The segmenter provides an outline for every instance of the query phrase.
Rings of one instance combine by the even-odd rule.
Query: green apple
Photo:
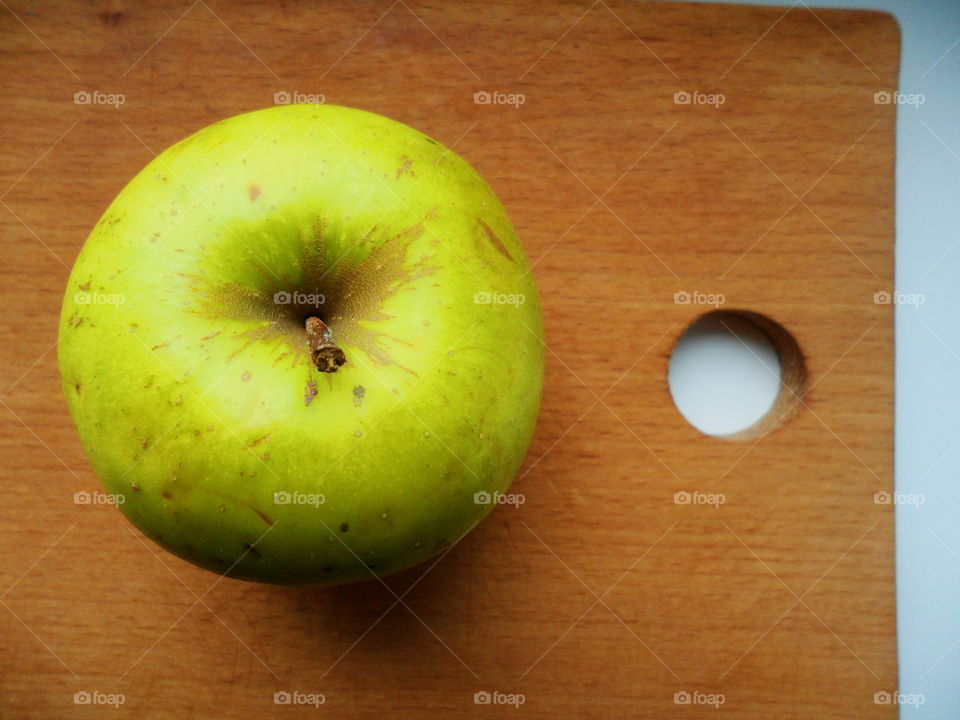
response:
[[[123,496],[122,511],[147,536],[182,558],[231,577],[279,583],[306,582],[343,583],[398,571],[437,554],[477,525],[515,478],[530,442],[539,408],[543,371],[542,323],[537,292],[520,243],[500,201],[472,167],[453,152],[408,126],[368,112],[334,106],[294,105],[266,109],[217,122],[164,151],[125,187],[98,222],[78,257],[66,290],[59,331],[59,364],[68,406],[86,453],[108,493]]]

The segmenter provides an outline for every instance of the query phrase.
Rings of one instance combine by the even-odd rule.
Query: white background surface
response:
[[[781,366],[776,350],[765,334],[756,325],[738,318],[707,315],[700,318],[687,328],[670,356],[668,379],[672,400],[689,423],[705,434],[716,436],[726,436],[746,430],[771,412],[781,388]]]
[[[898,305],[895,310],[896,375],[895,480],[897,493],[923,495],[923,505],[902,503],[896,507],[898,633],[901,694],[923,694],[923,704],[901,706],[901,717],[960,720],[960,391],[960,0],[818,0],[813,7],[877,9],[893,13],[901,27],[900,93],[923,93],[925,101],[921,106],[900,105],[897,110],[896,151],[896,291],[925,296],[923,305]],[[803,2],[739,0],[742,4],[794,6],[793,12],[807,12]]]

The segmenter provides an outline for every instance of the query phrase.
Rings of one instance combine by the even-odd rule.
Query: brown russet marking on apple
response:
[[[349,530],[349,524],[345,522],[341,524],[340,529],[341,532],[348,532]]]
[[[131,490],[136,493],[140,493],[140,486],[136,483],[132,483],[131,486]]]
[[[247,502],[226,494],[214,491],[210,491],[211,494],[229,501],[252,511],[260,517],[263,522],[269,526],[273,526],[274,522],[270,516],[255,506]],[[224,506],[220,505],[218,509],[221,513],[225,510]]]
[[[255,202],[261,194],[261,188],[255,184],[251,184],[248,189],[248,194],[251,201]]]
[[[478,218],[478,221],[484,230],[489,240],[500,253],[510,261],[513,262],[513,258],[496,233],[482,218]]]
[[[416,173],[412,169],[413,160],[405,155],[402,158],[401,164],[396,173],[396,178],[399,179],[404,174],[408,174],[415,177]]]
[[[208,340],[212,339],[216,337],[221,334],[222,330],[218,330],[216,331],[208,334],[202,337],[201,339],[205,341]]]
[[[251,372],[247,371],[241,375],[241,380],[245,382],[248,381],[251,377]]]
[[[89,290],[91,286],[91,282],[89,279],[88,281],[80,285],[79,288],[82,291],[89,291]]]
[[[253,268],[262,279],[255,283],[213,283],[201,275],[180,273],[202,299],[193,312],[207,319],[255,322],[256,326],[233,335],[239,345],[225,358],[230,362],[256,343],[285,344],[290,351],[279,355],[277,362],[291,354],[293,366],[305,362],[317,367],[306,324],[308,318],[317,317],[327,328],[339,347],[357,348],[377,365],[396,365],[416,377],[416,372],[397,363],[382,342],[399,343],[403,341],[376,329],[376,323],[390,318],[381,311],[385,301],[417,279],[434,274],[440,268],[430,264],[431,256],[423,255],[414,262],[406,263],[408,247],[424,233],[424,223],[437,213],[433,208],[418,222],[400,231],[392,231],[376,225],[353,243],[351,251],[337,258],[327,258],[328,221],[318,216],[311,234],[301,237],[303,248],[299,266],[303,271],[296,278],[278,277],[266,268],[257,265]],[[319,358],[324,372],[335,370],[339,353],[325,350]],[[323,295],[323,303],[298,304],[289,300],[298,295]],[[210,251],[228,253],[228,248],[217,246]],[[278,294],[286,294],[287,302],[277,301]],[[246,228],[238,228],[234,234],[242,234]],[[262,232],[258,224],[251,231]]]
[[[365,388],[360,385],[353,388],[353,404],[356,406],[360,406],[364,397],[365,393]]]
[[[305,405],[309,406],[312,401],[317,394],[316,383],[315,381],[309,381],[306,385],[304,399]]]
[[[247,447],[250,448],[254,447],[263,442],[271,437],[269,433],[255,439],[248,444]]]

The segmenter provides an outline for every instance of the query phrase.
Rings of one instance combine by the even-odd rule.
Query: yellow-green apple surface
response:
[[[540,401],[543,369],[542,324],[538,296],[519,240],[499,200],[468,162],[422,133],[376,114],[335,106],[291,105],[240,115],[209,126],[164,151],[126,186],[98,221],[76,261],[67,287],[59,330],[59,364],[68,406],[86,453],[108,493],[123,496],[122,511],[146,535],[179,556],[220,574],[267,582],[349,582],[402,570],[443,550],[481,521],[516,477],[532,436]]]

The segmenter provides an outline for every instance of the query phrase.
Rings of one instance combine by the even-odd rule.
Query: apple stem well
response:
[[[327,373],[335,372],[347,361],[343,350],[333,342],[331,329],[318,317],[312,316],[306,319],[305,323],[311,359],[317,370]]]

